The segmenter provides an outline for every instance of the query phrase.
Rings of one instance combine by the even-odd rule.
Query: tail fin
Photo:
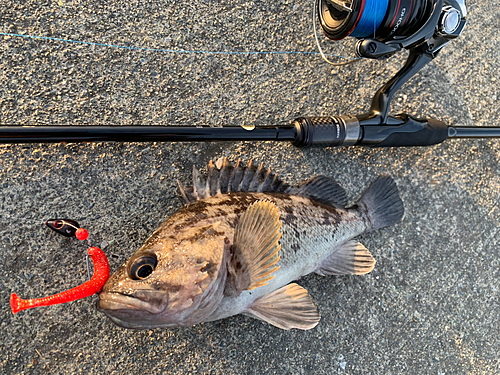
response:
[[[399,195],[397,186],[391,176],[387,175],[381,175],[370,185],[358,203],[359,207],[366,210],[369,219],[371,223],[370,231],[393,225],[401,221],[404,215],[404,205]]]

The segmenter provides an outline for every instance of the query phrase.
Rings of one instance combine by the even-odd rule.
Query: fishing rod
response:
[[[360,120],[356,117],[346,116],[298,118],[289,125],[257,127],[238,126],[216,127],[164,126],[43,126],[29,127],[7,126],[0,127],[0,143],[6,144],[29,143],[90,142],[172,142],[201,141],[288,141],[299,147],[321,146],[325,147],[338,146],[358,145],[374,147],[421,146],[438,144],[447,139],[460,138],[500,138],[500,127],[453,127],[434,119],[419,119],[403,115],[388,118],[387,125],[366,125],[365,120]]]
[[[319,117],[299,117],[287,125],[267,126],[227,126],[223,127],[155,126],[0,126],[0,143],[36,143],[113,141],[118,142],[255,141],[288,141],[299,147],[360,145],[372,147],[423,146],[438,144],[447,139],[460,138],[500,138],[500,127],[454,127],[435,119],[416,118],[407,114],[389,115],[391,101],[396,91],[437,55],[446,44],[461,35],[466,23],[467,11],[463,0],[316,0],[315,7],[323,31],[329,39],[338,40],[350,36],[358,39],[355,48],[356,54],[361,58],[384,60],[404,49],[410,51],[406,63],[396,74],[377,91],[372,100],[370,109],[366,114]]]

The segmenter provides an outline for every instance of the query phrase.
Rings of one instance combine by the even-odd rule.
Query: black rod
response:
[[[500,138],[500,127],[449,127],[448,132],[448,138]]]
[[[239,141],[243,140],[254,141],[294,141],[297,133],[295,126],[289,125],[282,126],[270,126],[258,127],[254,126],[202,127],[180,126],[0,126],[0,143],[8,144],[15,143],[41,143],[114,141],[119,142],[142,142],[149,141],[153,142],[176,141]]]
[[[202,127],[180,126],[13,126],[0,126],[0,144],[26,143],[89,142],[160,142],[211,141],[289,141],[296,146],[301,147],[319,146],[326,147],[352,145],[361,145],[375,147],[423,146],[440,143],[446,139],[461,138],[500,138],[500,127],[451,127],[440,121],[431,119],[417,119],[410,116],[402,115],[397,118],[389,117],[391,125],[365,125],[363,120],[359,120],[353,116],[343,116],[298,118],[289,125],[256,127],[252,126]]]

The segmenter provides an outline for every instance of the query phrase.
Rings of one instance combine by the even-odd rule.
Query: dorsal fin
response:
[[[292,187],[283,181],[269,169],[265,168],[263,164],[255,165],[251,159],[245,166],[239,158],[233,167],[226,158],[219,158],[214,165],[211,160],[208,165],[206,179],[193,165],[193,187],[186,187],[178,180],[179,190],[186,204],[215,195],[240,192],[261,192],[284,193],[315,199],[336,206],[345,207],[348,199],[346,192],[337,182],[327,176],[316,176],[302,183],[296,187]]]
[[[257,167],[252,160],[244,167],[239,158],[235,166],[231,165],[226,158],[221,158],[214,164],[211,160],[207,168],[207,176],[206,178],[193,166],[193,187],[186,187],[178,180],[179,189],[184,201],[187,203],[219,194],[223,194],[239,192],[288,192],[291,188],[269,169],[267,169],[261,164]]]
[[[289,189],[288,194],[297,195],[315,199],[336,206],[346,207],[348,199],[346,192],[336,181],[326,176],[319,175],[301,183],[299,186]]]

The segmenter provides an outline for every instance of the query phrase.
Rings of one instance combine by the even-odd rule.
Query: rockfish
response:
[[[293,187],[283,182],[271,171],[251,162],[244,166],[238,161],[234,167],[225,159],[220,159],[215,165],[210,162],[206,179],[193,167],[193,187],[186,187],[179,183],[180,191],[187,204],[168,218],[124,265],[108,279],[99,296],[97,307],[119,326],[140,329],[163,327],[189,326],[241,314],[260,319],[282,329],[311,329],[319,323],[320,315],[307,290],[292,281],[313,272],[322,275],[364,275],[374,269],[375,261],[369,251],[360,243],[350,239],[361,234],[398,223],[404,216],[404,207],[395,183],[389,175],[382,175],[375,180],[356,204],[346,209],[347,195],[343,188],[329,177],[317,176]]]

